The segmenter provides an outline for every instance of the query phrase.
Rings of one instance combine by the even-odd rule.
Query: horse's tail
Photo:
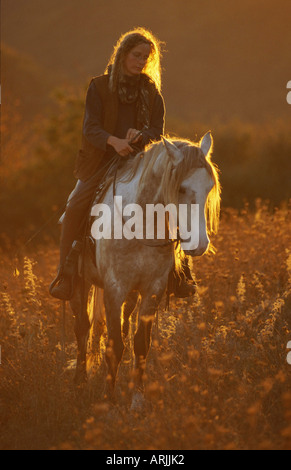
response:
[[[88,306],[88,311],[89,319],[91,326],[89,335],[88,350],[88,371],[90,372],[94,367],[98,366],[101,362],[105,347],[104,342],[104,335],[106,328],[106,323],[104,302],[103,295],[103,289],[94,286],[90,300]]]

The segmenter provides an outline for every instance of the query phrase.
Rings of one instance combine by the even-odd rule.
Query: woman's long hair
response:
[[[130,51],[132,49],[138,45],[144,43],[150,45],[150,54],[147,62],[143,70],[143,71],[155,84],[159,92],[161,89],[161,67],[160,63],[161,53],[161,47],[162,43],[148,30],[140,27],[132,30],[122,35],[117,42],[106,68],[105,72],[108,72],[109,66],[111,70],[110,75],[109,86],[112,92],[116,90],[118,81],[118,78],[122,72],[122,67],[124,59]]]

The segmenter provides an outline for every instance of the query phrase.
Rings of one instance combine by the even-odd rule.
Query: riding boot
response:
[[[74,241],[71,249],[65,260],[64,264],[60,265],[57,277],[55,279],[50,286],[49,291],[52,296],[61,300],[69,300],[72,298],[74,291],[74,285],[77,272],[78,259],[82,248],[82,242],[78,241]]]
[[[170,272],[168,280],[168,294],[174,294],[175,297],[180,298],[184,298],[189,297],[194,295],[197,289],[197,286],[191,275],[191,272],[189,267],[187,258],[183,261],[182,268],[182,272],[178,274],[174,269]]]

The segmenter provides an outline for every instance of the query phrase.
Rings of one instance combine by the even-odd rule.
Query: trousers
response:
[[[64,264],[67,256],[71,249],[72,245],[75,240],[81,240],[83,237],[91,206],[93,202],[93,198],[99,186],[104,179],[105,175],[110,176],[116,167],[111,166],[108,173],[108,164],[102,168],[94,175],[86,181],[78,180],[74,189],[70,195],[67,204],[65,213],[62,222],[62,227],[60,241],[60,267]]]

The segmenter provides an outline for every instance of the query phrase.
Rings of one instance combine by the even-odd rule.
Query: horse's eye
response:
[[[180,187],[179,193],[181,194],[185,194],[186,192],[186,190],[182,187]]]

